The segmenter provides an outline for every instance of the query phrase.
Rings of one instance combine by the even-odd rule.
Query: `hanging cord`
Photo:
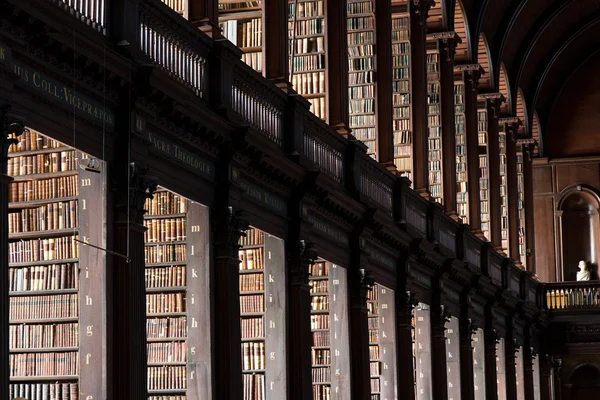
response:
[[[296,41],[297,22],[298,4],[298,0],[294,0],[294,9],[292,23],[292,29],[291,46],[290,55],[291,59],[290,78],[290,84],[293,80],[293,78],[295,71],[295,63]]]

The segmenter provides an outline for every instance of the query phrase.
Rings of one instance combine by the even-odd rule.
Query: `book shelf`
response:
[[[367,153],[377,160],[377,154],[376,103],[376,92],[375,73],[376,69],[375,34],[375,13],[374,0],[346,0],[347,7],[348,55],[348,66],[349,76],[348,83],[350,127],[355,137],[367,146]]]
[[[509,254],[509,232],[508,209],[507,182],[508,178],[507,169],[507,157],[505,124],[501,123],[498,128],[499,144],[500,166],[500,193],[501,215],[501,244],[503,251],[507,254]]]
[[[252,227],[246,232],[246,236],[240,239],[241,248],[239,252],[240,264],[240,279],[239,283],[240,293],[241,329],[242,340],[241,347],[243,382],[243,400],[254,400],[275,399],[286,392],[285,326],[286,322],[285,307],[285,266],[283,256],[283,241]]]
[[[412,165],[412,133],[410,91],[410,48],[409,25],[409,15],[406,13],[393,13],[392,18],[392,72],[393,120],[394,160],[397,170],[400,175],[411,179]]]
[[[456,81],[454,85],[455,118],[456,144],[456,163],[457,185],[457,212],[463,223],[469,224],[468,189],[467,150],[465,128],[465,101],[464,96],[465,86],[463,81]]]
[[[147,213],[144,218],[145,261],[146,311],[147,317],[146,324],[149,400],[179,400],[202,397],[210,394],[209,371],[206,366],[207,353],[201,350],[210,336],[208,332],[203,330],[208,321],[208,313],[203,306],[209,299],[207,285],[208,280],[207,255],[201,244],[207,237],[207,212],[204,207],[160,186],[152,199],[146,200],[145,207]]]
[[[413,309],[414,337],[414,342],[413,351],[414,357],[415,389],[415,398],[418,400],[432,400],[432,366],[430,348],[431,350],[431,331],[430,310],[428,305],[420,303]]]
[[[368,316],[369,338],[370,371],[371,393],[371,400],[378,400],[398,397],[397,396],[395,385],[396,374],[395,361],[395,330],[392,322],[394,317],[394,291],[377,284],[368,293],[367,307],[369,311]]]
[[[505,338],[501,338],[496,344],[496,365],[497,387],[497,395],[498,400],[507,400],[506,385],[507,382],[506,377],[506,365],[505,342]]]
[[[349,355],[349,332],[347,322],[348,320],[346,270],[334,264],[321,260],[310,266],[310,276],[309,281],[311,297],[312,364],[312,376],[313,400],[341,400],[350,397],[350,386],[348,380],[350,374]]]
[[[428,51],[427,56],[427,76],[428,98],[428,150],[429,190],[433,200],[439,203],[443,203],[442,158],[441,133],[441,112],[440,89],[440,69],[439,52]]]
[[[327,107],[327,45],[326,36],[327,32],[326,21],[326,0],[289,0],[289,20],[288,25],[290,46],[289,50],[290,58],[289,66],[290,76],[290,81],[294,89],[298,93],[307,99],[311,105],[310,109],[315,115],[323,120],[328,122]]]
[[[490,240],[490,220],[489,183],[488,156],[488,119],[487,110],[485,107],[485,103],[480,103],[478,109],[478,137],[479,161],[480,179],[479,177],[480,189],[481,215],[481,231],[488,241]]]
[[[524,174],[524,153],[522,144],[517,146],[516,160],[517,182],[517,206],[519,226],[518,233],[519,237],[518,238],[520,260],[526,270],[527,268],[527,264],[526,219],[526,212],[524,202],[525,191]]]
[[[446,325],[446,329],[445,333],[446,339],[446,360],[448,384],[448,400],[461,400],[460,353],[460,344],[459,321],[457,317],[451,317],[449,322]]]
[[[263,33],[262,0],[248,1],[220,0],[218,4],[219,12],[219,27],[221,28],[223,36],[237,46],[243,51],[242,60],[251,67],[258,72],[262,72],[264,62],[263,57]]]
[[[478,328],[473,337],[473,357],[474,379],[474,386],[475,400],[486,400],[485,370],[485,348],[484,341],[485,336],[483,328]]]
[[[102,304],[103,265],[90,265],[90,260],[100,261],[97,250],[78,244],[79,237],[83,236],[95,244],[102,226],[102,212],[96,213],[99,224],[90,227],[88,212],[102,206],[102,174],[79,169],[79,162],[89,157],[30,128],[9,148],[8,173],[14,180],[9,187],[9,312],[10,384],[9,391],[11,398],[20,396],[25,398],[70,400],[79,398],[79,390],[100,396],[101,392],[95,387],[104,381],[96,377],[96,383],[86,382],[80,386],[80,377],[90,377],[90,369],[86,363],[86,358],[102,363],[102,313],[92,307]],[[80,315],[80,309],[87,311]],[[80,327],[87,327],[80,332]],[[99,328],[91,330],[94,325]]]

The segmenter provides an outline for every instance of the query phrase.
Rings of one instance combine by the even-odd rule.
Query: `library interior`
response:
[[[588,400],[600,399],[600,115],[594,105],[600,102],[600,0],[0,0],[0,400]]]

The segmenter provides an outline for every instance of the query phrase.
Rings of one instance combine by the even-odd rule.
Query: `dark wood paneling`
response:
[[[534,217],[536,237],[535,236],[536,259],[537,273],[541,281],[554,282],[556,279],[555,269],[556,262],[554,237],[554,209],[552,197],[538,197],[534,199]]]
[[[591,164],[568,165],[559,165],[555,167],[556,190],[559,193],[567,187],[574,184],[586,184],[594,187],[598,187],[600,182],[600,178],[599,163],[589,163]]]
[[[535,165],[533,169],[533,186],[534,194],[538,195],[539,194],[549,193],[553,193],[552,178],[552,167],[548,165],[544,166],[539,166]]]

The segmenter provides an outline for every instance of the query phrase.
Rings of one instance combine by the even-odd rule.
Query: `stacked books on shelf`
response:
[[[146,231],[144,235],[146,256],[145,283],[146,289],[148,385],[149,400],[186,398],[187,376],[186,372],[187,358],[187,275],[186,270],[187,210],[188,204],[185,199],[163,188],[159,188],[152,199],[147,200],[145,206],[147,213],[143,220]]]
[[[162,0],[165,4],[181,15],[185,15],[186,8],[185,7],[187,1],[183,0]]]
[[[405,13],[392,14],[392,74],[393,118],[394,162],[398,171],[401,175],[411,179],[412,165],[412,131],[411,114],[410,91],[410,51],[409,28],[409,15]]]
[[[374,0],[347,0],[347,22],[348,38],[349,104],[350,126],[355,137],[367,146],[367,153],[377,159],[376,107],[376,92],[375,73],[376,69]]]
[[[429,186],[429,190],[431,195],[436,202],[443,203],[442,174],[442,157],[441,134],[441,112],[439,71],[440,67],[439,57],[439,53],[435,52],[427,52],[428,102],[428,134]]]
[[[290,79],[294,89],[311,103],[311,111],[318,117],[327,121],[327,87],[326,26],[325,15],[326,7],[325,0],[289,0],[289,17],[288,26],[290,45],[289,51],[290,57],[289,63]]]
[[[243,51],[242,60],[256,71],[261,72],[263,68],[263,32],[262,1],[248,1],[244,2],[227,0],[219,0],[219,26],[222,30],[223,36],[237,46]]]
[[[14,179],[9,188],[9,268],[8,272],[10,296],[9,311],[9,357],[10,385],[9,390],[10,398],[73,400],[79,398],[79,289],[80,285],[78,236],[79,232],[79,218],[78,153],[65,145],[33,130],[26,130],[9,149],[8,172]]]
[[[523,148],[520,144],[517,148],[516,160],[517,174],[517,191],[518,199],[517,206],[519,225],[518,235],[520,259],[525,269],[527,269],[527,249],[525,225],[525,212],[526,214],[524,203],[525,188],[524,177],[524,155]]]
[[[431,379],[432,369],[430,349],[431,348],[430,315],[430,310],[428,305],[420,303],[413,309],[413,322],[414,326],[413,347],[413,356],[414,358],[413,369],[415,376],[415,398],[418,400],[424,400],[432,398],[432,381]]]
[[[469,216],[468,201],[467,152],[465,126],[465,119],[464,82],[460,81],[456,81],[454,87],[455,119],[456,145],[456,162],[457,184],[457,213],[464,223],[469,223],[468,214]]]
[[[480,188],[481,214],[481,228],[482,232],[489,241],[490,239],[489,186],[488,153],[488,117],[486,108],[484,103],[480,103],[478,110],[478,146],[479,150]]]
[[[310,265],[310,276],[309,280],[311,299],[311,328],[313,341],[312,346],[312,368],[313,400],[327,400],[331,399],[331,318],[329,303],[330,295],[330,276],[329,272],[330,264],[323,261]]]
[[[509,254],[509,242],[508,238],[509,234],[508,209],[507,182],[508,177],[507,170],[506,135],[504,123],[499,123],[499,138],[500,160],[500,193],[501,215],[501,244],[503,251],[507,254]]]
[[[381,359],[380,336],[380,317],[379,313],[380,309],[379,298],[379,286],[375,285],[367,294],[368,321],[369,335],[370,374],[371,400],[377,400],[381,399]]]

